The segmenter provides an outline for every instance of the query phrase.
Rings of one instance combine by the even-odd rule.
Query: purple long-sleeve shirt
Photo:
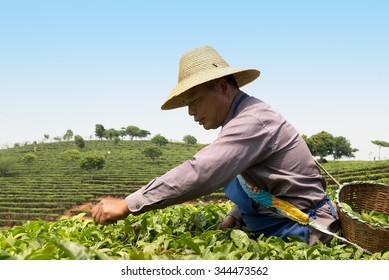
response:
[[[253,97],[248,97],[235,108],[237,100],[244,92],[239,92],[234,101],[216,140],[201,150],[190,159],[160,177],[156,178],[139,190],[126,197],[126,201],[129,209],[135,215],[153,209],[161,208],[180,203],[212,193],[225,185],[240,173],[245,179],[269,192],[279,198],[288,201],[302,210],[314,207],[325,196],[322,177],[306,144],[295,128],[288,123],[279,113],[262,101]],[[326,226],[334,220],[328,211],[318,211],[317,216]],[[258,214],[275,215],[269,210],[262,207],[258,209]],[[231,215],[238,215],[236,208]]]

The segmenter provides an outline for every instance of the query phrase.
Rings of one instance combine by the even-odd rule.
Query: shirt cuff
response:
[[[141,213],[142,206],[144,205],[143,198],[142,189],[139,190],[129,195],[125,198],[127,205],[128,209],[130,210],[131,214],[136,215]]]

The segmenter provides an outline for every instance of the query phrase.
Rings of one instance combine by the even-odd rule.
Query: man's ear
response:
[[[224,78],[220,78],[217,85],[219,90],[220,90],[223,96],[227,96],[228,94],[228,90],[229,86],[228,81]]]

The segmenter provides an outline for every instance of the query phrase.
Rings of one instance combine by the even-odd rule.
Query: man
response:
[[[207,130],[222,127],[220,133],[215,141],[197,153],[192,159],[185,162],[160,177],[154,179],[141,189],[121,200],[103,200],[92,209],[92,215],[97,223],[107,224],[126,217],[130,214],[136,215],[154,209],[162,208],[194,199],[211,193],[224,186],[226,194],[236,205],[223,221],[220,228],[239,227],[244,225],[255,234],[274,235],[286,239],[290,236],[300,237],[308,243],[313,245],[319,239],[326,244],[331,238],[313,229],[282,217],[263,206],[242,190],[242,182],[266,191],[277,197],[290,203],[311,216],[324,226],[334,227],[337,219],[331,202],[325,199],[325,187],[323,179],[306,144],[297,131],[277,112],[262,101],[249,96],[240,90],[241,87],[255,80],[261,73],[255,69],[232,68],[212,47],[205,46],[194,49],[183,55],[180,61],[178,83],[162,106],[163,111],[188,106],[188,114]]]

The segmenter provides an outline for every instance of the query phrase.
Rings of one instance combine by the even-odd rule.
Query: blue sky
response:
[[[177,82],[178,64],[181,55],[192,48],[203,45],[212,45],[232,66],[258,68],[261,72],[260,78],[241,89],[268,103],[286,117],[301,133],[310,136],[323,130],[350,140],[352,146],[359,149],[356,159],[372,159],[378,156],[378,147],[372,144],[371,140],[389,141],[389,70],[389,36],[388,1],[169,1],[40,1],[0,0],[0,147],[28,141],[41,141],[46,133],[52,137],[64,135],[68,128],[87,139],[94,134],[95,124],[102,124],[107,128],[120,128],[131,124],[150,131],[152,135],[161,134],[170,139],[180,141],[185,134],[192,134],[202,143],[208,143],[216,138],[218,131],[206,131],[189,117],[185,108],[171,111],[160,111],[161,105]],[[382,148],[380,158],[389,158],[389,148]]]

